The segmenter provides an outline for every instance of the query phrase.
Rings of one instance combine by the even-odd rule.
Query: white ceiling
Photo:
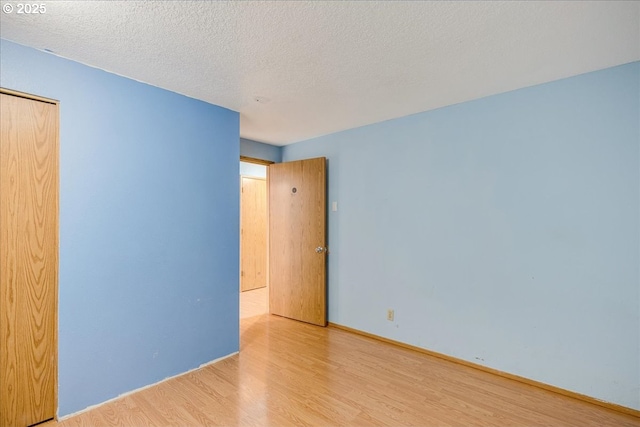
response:
[[[625,63],[640,60],[640,2],[525,1],[519,2],[280,1],[276,2],[219,1],[45,1],[46,13],[38,15],[1,14],[1,37],[24,45],[51,50],[54,54],[241,112],[241,136],[279,146],[318,136]],[[267,102],[256,102],[255,97],[266,98]]]

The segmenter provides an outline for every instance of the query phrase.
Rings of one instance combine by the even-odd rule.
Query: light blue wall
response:
[[[242,138],[240,140],[240,155],[253,158],[272,161],[272,162],[277,163],[282,162],[282,147],[275,146]]]
[[[331,321],[640,410],[639,204],[640,62],[601,71],[326,136],[284,147],[283,161],[323,156],[328,157],[329,201],[338,201],[338,212],[329,212],[329,317]],[[395,322],[386,321],[386,308],[395,308]]]
[[[0,46],[0,86],[60,100],[60,260],[59,283],[59,415],[65,415],[185,371],[238,350],[238,272],[239,196],[238,192],[239,124],[238,113],[107,73],[2,40]]]
[[[245,162],[240,162],[240,175],[253,177],[264,178],[266,179],[267,175],[267,166],[263,165]]]

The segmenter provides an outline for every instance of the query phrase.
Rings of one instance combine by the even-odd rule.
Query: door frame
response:
[[[54,313],[53,344],[53,353],[54,359],[51,363],[54,371],[54,382],[53,386],[54,392],[53,402],[54,408],[53,420],[58,422],[58,411],[59,407],[58,402],[59,370],[59,287],[60,265],[60,159],[60,101],[53,99],[33,94],[2,87],[0,87],[0,93],[5,95],[14,96],[29,100],[51,104],[56,106],[57,110],[57,126],[56,145],[54,149],[54,153],[56,165],[55,187],[56,201],[55,199],[56,219],[55,235],[57,240],[56,244],[57,248],[56,257],[56,281],[54,291],[55,308]]]
[[[268,166],[277,162],[266,160],[240,155],[240,159],[239,161],[243,162],[256,164]],[[267,175],[268,173],[268,167],[267,169]]]

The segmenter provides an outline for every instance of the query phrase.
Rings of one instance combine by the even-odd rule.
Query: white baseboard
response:
[[[108,400],[88,407],[79,411],[61,417],[57,417],[57,421],[63,421],[74,416],[79,415],[111,402],[157,385],[167,381],[193,372],[208,366],[219,362],[240,353],[237,351],[202,364],[198,367],[172,376],[151,384],[126,392]]]

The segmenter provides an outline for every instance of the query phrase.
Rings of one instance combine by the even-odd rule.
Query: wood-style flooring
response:
[[[268,307],[268,287],[264,287],[248,291],[240,292],[240,319],[243,319],[260,315],[265,314],[269,312]]]
[[[60,427],[83,426],[368,426],[591,426],[606,427],[640,426],[640,419],[471,368],[334,328],[323,328],[265,314],[242,319],[241,324],[241,353],[224,360],[106,404],[58,423]]]

